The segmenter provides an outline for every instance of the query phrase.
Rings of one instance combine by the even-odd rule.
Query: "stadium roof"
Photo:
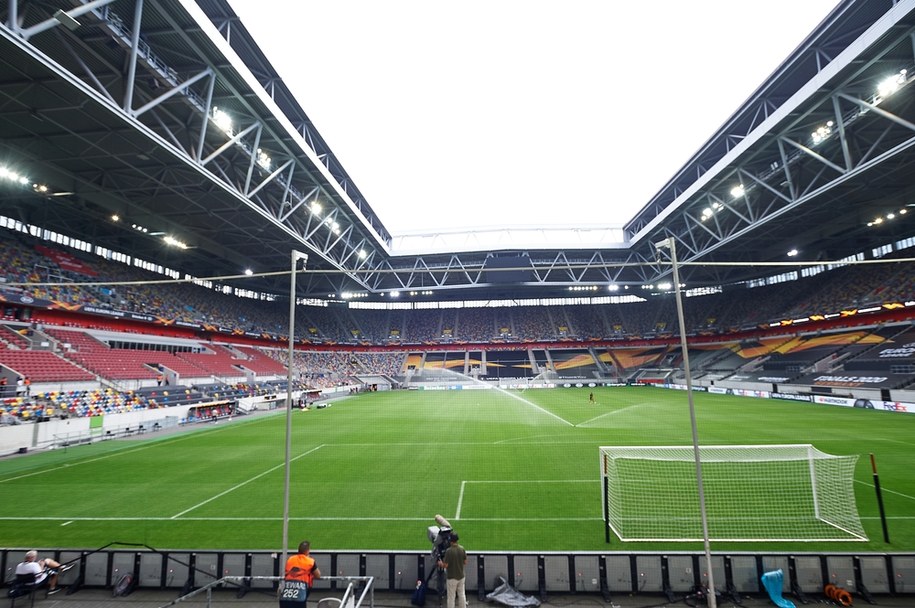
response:
[[[673,236],[687,286],[716,285],[773,274],[772,263],[800,265],[842,259],[913,235],[911,166],[915,160],[915,96],[908,80],[915,70],[911,40],[915,29],[915,1],[843,1],[641,210],[624,228],[599,247],[516,247],[510,239],[463,248],[450,241],[445,252],[395,255],[393,238],[234,13],[223,0],[99,0],[89,3],[72,2],[65,15],[46,5],[9,3],[0,32],[0,163],[29,180],[26,184],[0,179],[0,215],[72,236],[200,277],[288,271],[291,250],[309,253],[308,273],[298,282],[300,298],[359,291],[374,299],[392,291],[426,291],[437,299],[557,297],[584,286],[637,287],[669,279],[670,265],[653,244]],[[225,280],[250,289],[285,293],[288,281],[281,274]],[[187,250],[166,246],[164,235],[191,246]]]

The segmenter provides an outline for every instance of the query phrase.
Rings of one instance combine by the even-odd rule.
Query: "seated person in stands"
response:
[[[65,571],[71,567],[70,565],[62,567],[60,563],[50,558],[38,560],[38,555],[36,550],[31,550],[26,553],[24,561],[18,564],[15,571],[16,575],[34,574],[36,588],[40,588],[47,582],[49,587],[48,594],[53,594],[59,591],[57,584],[58,573]]]

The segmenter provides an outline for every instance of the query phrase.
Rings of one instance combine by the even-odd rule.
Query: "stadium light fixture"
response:
[[[233,122],[230,116],[224,111],[214,106],[212,113],[212,121],[220,130],[230,137],[234,136],[233,129]]]
[[[261,149],[257,149],[257,163],[260,167],[266,171],[269,171],[271,167],[272,161],[271,157],[265,152]]]
[[[367,254],[365,250],[364,249],[360,249],[357,254],[360,259],[365,259],[367,256]]]
[[[903,69],[898,72],[898,73],[883,80],[877,85],[877,98],[874,103],[878,103],[884,99],[894,94],[906,81],[907,70]]]
[[[247,276],[251,276],[253,275],[253,271],[249,268],[248,268],[244,270],[244,274]]]
[[[835,123],[831,120],[819,127],[810,134],[814,145],[818,145],[832,135],[832,129]]]
[[[733,187],[730,191],[731,196],[736,199],[741,197],[745,195],[745,187],[741,184]]]
[[[27,177],[23,176],[16,172],[12,170],[5,167],[0,167],[0,178],[4,178],[17,183],[24,185],[28,184],[30,181]]]
[[[181,249],[187,249],[189,245],[169,235],[164,235],[163,240],[167,245]]]
[[[798,254],[799,253],[797,249],[792,249],[788,251],[787,254],[790,257],[796,257]]]
[[[74,31],[82,25],[72,16],[62,9],[59,9],[51,16],[70,31]]]
[[[118,214],[112,214],[110,217],[111,221],[115,222],[119,222],[121,218],[120,217]]]
[[[316,200],[311,203],[310,208],[312,214],[317,216],[321,216],[320,215],[322,211],[322,207],[320,203]]]

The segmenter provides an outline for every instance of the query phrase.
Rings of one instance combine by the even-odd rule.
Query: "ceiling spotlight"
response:
[[[247,276],[251,276],[253,275],[253,271],[249,268],[244,270],[244,274]]]
[[[792,249],[788,251],[787,254],[789,257],[793,257],[797,256],[799,252],[798,251],[797,249]]]
[[[110,217],[110,218],[113,222],[117,222],[121,219],[119,215],[117,214],[112,214]]]
[[[743,185],[737,185],[730,190],[730,193],[733,198],[739,198],[745,195],[745,190]]]

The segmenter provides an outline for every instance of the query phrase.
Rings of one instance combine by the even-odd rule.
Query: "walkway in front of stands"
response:
[[[35,606],[39,608],[112,608],[125,605],[130,608],[158,608],[166,606],[178,597],[177,590],[137,590],[125,597],[113,597],[111,589],[88,589],[84,588],[70,595],[64,590],[46,598],[42,592],[36,597]],[[654,608],[692,606],[706,606],[706,601],[679,595],[671,602],[662,594],[612,594],[608,602],[598,594],[551,594],[542,600],[542,606],[560,608]],[[239,598],[234,591],[214,590],[210,606],[234,608],[278,608],[275,593],[264,591],[252,591]],[[384,591],[374,593],[374,608],[413,608],[410,601],[411,594]],[[718,608],[771,608],[774,604],[766,597],[758,595],[752,597],[740,596],[739,603],[730,597],[720,597],[717,602]],[[874,598],[879,606],[886,608],[899,608],[915,606],[915,596],[890,597],[882,595]],[[175,606],[207,606],[207,599],[204,593],[180,603]],[[323,597],[341,597],[316,591],[309,599],[309,606],[316,608],[318,600]],[[810,595],[807,599],[812,603],[825,606],[837,606],[823,597]],[[468,608],[479,608],[489,603],[479,601],[475,595],[468,593]],[[425,608],[439,608],[438,596],[432,595],[426,598]],[[17,606],[29,606],[28,598],[22,598],[16,601]],[[855,603],[860,606],[868,603],[865,599],[855,596]],[[362,608],[372,608],[364,602]],[[798,606],[803,606],[799,601],[793,601]]]

